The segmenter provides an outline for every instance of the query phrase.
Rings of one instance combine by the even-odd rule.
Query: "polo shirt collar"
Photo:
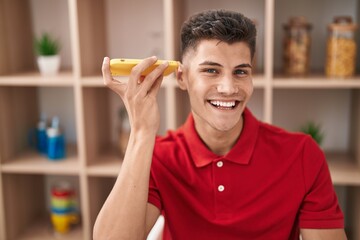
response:
[[[222,156],[217,155],[207,148],[196,131],[195,126],[194,119],[191,113],[188,118],[183,127],[184,135],[190,149],[191,149],[190,153],[194,162],[197,167],[202,167],[209,164],[214,161],[221,160],[219,159],[226,160],[236,163],[245,165],[249,164],[252,154],[254,150],[258,134],[260,122],[254,117],[250,111],[246,108],[243,113],[244,121],[244,125],[241,133],[239,138],[236,143],[233,147],[226,155]]]

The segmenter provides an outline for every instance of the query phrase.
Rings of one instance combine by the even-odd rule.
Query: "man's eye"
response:
[[[215,69],[205,69],[204,72],[214,74],[214,73],[218,73],[219,72]]]
[[[238,69],[234,71],[234,74],[237,75],[247,75],[248,72],[246,70]]]

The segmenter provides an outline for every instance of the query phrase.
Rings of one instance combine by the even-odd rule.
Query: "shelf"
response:
[[[82,77],[82,78],[81,82],[82,86],[87,87],[105,87],[104,82],[102,76],[98,75],[100,76],[92,76]]]
[[[326,155],[333,182],[336,185],[343,185],[360,186],[360,166],[356,164],[354,160],[347,154],[341,153],[327,153]]]
[[[47,219],[40,221],[39,221],[28,227],[23,234],[16,238],[18,240],[72,240],[78,240],[83,239],[83,231],[80,225],[73,228],[66,234],[61,234],[55,233],[51,225],[50,219],[46,220]]]
[[[75,175],[79,174],[80,165],[77,154],[75,148],[70,147],[67,151],[67,158],[59,160],[50,160],[45,156],[40,155],[40,154],[33,150],[29,150],[22,153],[10,161],[5,163],[2,163],[0,167],[1,171],[5,173],[16,173],[39,174],[52,174],[71,175]]]
[[[64,71],[66,72],[61,72],[57,75],[53,76],[41,76],[39,72],[28,72],[17,74],[10,75],[0,76],[0,86],[55,86],[73,86],[74,84],[75,79],[73,73],[68,71]]]
[[[122,163],[122,159],[114,154],[107,154],[109,155],[101,156],[99,157],[98,162],[87,167],[87,173],[89,176],[106,177],[117,177],[119,173]]]
[[[82,82],[82,86],[87,87],[106,87],[104,84],[104,82],[102,76],[89,76],[85,77],[82,77],[81,84]],[[161,86],[162,88],[168,86],[173,86],[173,87],[177,86],[177,84],[175,80],[173,75],[168,75],[170,76],[164,77],[163,82]],[[123,82],[127,82],[128,81],[128,77],[114,77],[115,79]]]
[[[318,88],[328,89],[333,88],[339,89],[340,88],[346,89],[355,88],[360,88],[360,76],[356,76],[351,78],[330,78],[320,74],[311,74],[305,77],[291,77],[283,76],[279,75],[274,77],[273,86],[275,88],[295,88],[300,89],[309,88],[313,89]]]
[[[266,86],[266,79],[264,75],[260,74],[259,75],[255,74],[254,76],[253,74],[253,82],[254,88],[262,88]]]

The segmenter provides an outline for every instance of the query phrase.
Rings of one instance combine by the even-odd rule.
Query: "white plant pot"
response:
[[[60,56],[58,55],[55,55],[51,56],[38,56],[37,61],[40,72],[43,76],[55,75],[59,72],[60,66]]]

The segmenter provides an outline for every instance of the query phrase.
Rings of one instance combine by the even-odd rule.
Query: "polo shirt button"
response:
[[[221,192],[223,192],[225,188],[223,185],[219,185],[218,187],[218,191]]]
[[[218,161],[217,163],[217,167],[221,168],[223,166],[223,162],[222,161]]]

